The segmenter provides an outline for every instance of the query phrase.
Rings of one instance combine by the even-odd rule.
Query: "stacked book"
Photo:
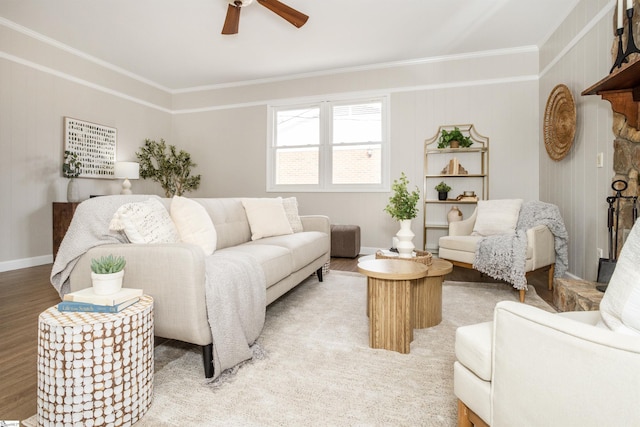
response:
[[[123,288],[116,293],[109,295],[99,295],[94,293],[93,288],[86,288],[75,292],[68,293],[63,297],[63,301],[59,303],[57,307],[60,312],[88,312],[111,313],[117,313],[137,302],[143,294],[143,289]]]

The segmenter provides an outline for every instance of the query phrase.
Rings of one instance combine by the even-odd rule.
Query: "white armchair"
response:
[[[478,212],[477,208],[468,219],[449,223],[449,235],[439,238],[438,256],[451,262],[457,266],[470,269],[474,268],[476,249],[480,241],[485,236],[472,234],[475,225]],[[552,290],[556,256],[554,242],[554,236],[546,225],[536,225],[526,230],[527,243],[524,268],[527,275],[544,268],[548,268],[548,288]],[[520,301],[524,302],[526,290],[520,288]]]
[[[457,328],[455,350],[457,360],[454,364],[454,392],[459,400],[458,426],[635,426],[640,425],[640,412],[636,409],[640,398],[640,256],[640,228],[635,226],[626,242],[598,311],[585,312],[551,313],[523,304],[512,302],[500,302],[495,306],[494,321]]]

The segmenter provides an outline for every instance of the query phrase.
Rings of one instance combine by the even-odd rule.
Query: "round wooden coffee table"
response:
[[[358,271],[367,276],[367,306],[369,317],[369,345],[373,348],[379,348],[396,351],[405,354],[410,352],[410,344],[413,338],[413,323],[412,288],[426,277],[428,269],[425,264],[392,259],[377,259],[358,263]]]
[[[412,298],[413,324],[415,329],[419,329],[431,327],[439,324],[442,320],[442,285],[445,275],[453,271],[453,265],[451,262],[434,257],[425,278],[416,282],[412,289]]]

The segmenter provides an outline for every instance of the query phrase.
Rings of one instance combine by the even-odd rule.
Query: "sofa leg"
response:
[[[213,362],[213,343],[206,345],[202,346],[203,355],[203,359],[205,374],[205,378],[212,378],[214,373]]]
[[[521,289],[519,291],[519,299],[521,303],[524,303],[525,299],[526,291],[527,290]]]
[[[319,282],[323,282],[323,269],[321,266],[316,272]]]

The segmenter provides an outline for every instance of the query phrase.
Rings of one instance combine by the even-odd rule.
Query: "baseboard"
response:
[[[0,272],[10,271],[15,270],[49,264],[53,263],[53,255],[45,255],[37,257],[27,258],[8,261],[0,262]]]

